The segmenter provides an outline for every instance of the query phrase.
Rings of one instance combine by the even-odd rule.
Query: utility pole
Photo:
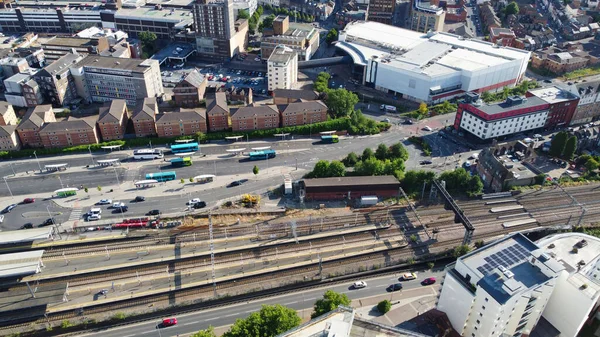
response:
[[[89,145],[88,148],[89,153],[91,158],[92,164],[92,166],[95,166],[95,164],[91,150],[91,145]]]
[[[8,190],[12,198],[13,197],[14,197],[10,188],[7,182],[6,177],[3,177],[4,180]]]
[[[215,298],[217,295],[216,285],[215,274],[215,265],[214,246],[213,227],[212,220],[212,216],[210,212],[209,215],[209,240],[211,259],[211,264],[212,280],[213,284],[214,296]]]
[[[42,172],[42,170],[41,165],[38,158],[36,154],[36,151],[33,152],[33,153],[38,164],[38,165],[40,172],[41,174]]]

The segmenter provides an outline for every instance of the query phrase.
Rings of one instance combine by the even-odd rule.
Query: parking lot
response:
[[[29,224],[33,227],[38,227],[52,216],[56,224],[64,223],[68,218],[71,212],[71,210],[60,207],[49,200],[44,200],[40,199],[30,203],[17,202],[17,206],[9,212],[2,214],[4,220],[0,224],[0,228],[3,230],[14,230],[19,229],[26,224]]]

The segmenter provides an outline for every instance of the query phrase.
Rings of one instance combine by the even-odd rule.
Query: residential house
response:
[[[186,109],[182,108],[179,112],[164,113],[157,116],[156,125],[157,133],[159,137],[172,137],[179,136],[194,135],[199,132],[206,133],[207,131],[206,116],[206,111],[202,108]]]
[[[489,29],[490,33],[490,41],[498,45],[508,47],[512,47],[516,38],[515,34],[512,30],[504,28],[493,27]]]
[[[101,134],[103,142],[104,141],[123,139],[125,134],[128,120],[128,114],[126,100],[118,99],[112,101],[109,106],[105,106],[100,108],[97,124]]]
[[[303,102],[290,103],[279,107],[281,114],[281,123],[282,127],[316,123],[326,121],[327,119],[327,106],[321,101],[305,101]]]
[[[50,123],[56,122],[55,116],[51,105],[39,105],[34,108],[29,109],[18,126],[17,131],[21,144],[26,147],[41,147],[43,144],[39,133],[41,128]]]
[[[529,168],[528,162],[532,162],[536,156],[533,150],[533,144],[529,147],[521,141],[498,144],[494,143],[493,147],[485,148],[480,152],[478,157],[477,174],[481,177],[485,188],[494,192],[498,192],[509,189],[513,186],[526,186],[535,183],[535,178],[536,174]],[[514,161],[508,158],[509,154],[517,152],[522,154],[523,161]]]
[[[230,118],[229,109],[227,103],[226,94],[222,92],[218,92],[206,100],[206,113],[208,124],[208,129],[211,131],[220,131],[229,129],[230,125]]]
[[[0,125],[0,150],[5,151],[20,150],[20,142],[16,131],[17,125]]]
[[[204,97],[204,96],[208,81],[206,77],[198,72],[196,69],[186,75],[185,78],[174,87],[172,96],[177,106],[184,107],[195,107],[199,106],[200,102]]]
[[[159,112],[157,102],[155,97],[148,97],[143,100],[136,108],[134,115],[133,114],[132,120],[136,136],[137,137],[144,137],[155,136],[157,135],[156,128],[156,116]]]
[[[501,21],[497,16],[495,11],[490,2],[487,2],[480,6],[480,11],[482,19],[482,22],[484,30],[488,30],[493,27],[497,27],[498,28],[502,27]]]
[[[17,125],[18,123],[18,119],[15,113],[14,109],[12,105],[4,101],[0,101],[0,126],[13,125]]]
[[[70,104],[78,98],[75,83],[69,68],[84,58],[81,55],[69,53],[44,68],[37,73],[34,78],[41,88],[42,94],[44,95],[48,102],[58,107]]]
[[[567,52],[558,48],[551,48],[532,53],[531,64],[535,68],[548,70],[556,74],[561,74],[585,67],[588,65],[588,59],[577,55],[578,54]]]
[[[238,109],[231,116],[232,130],[235,131],[257,130],[268,129],[279,127],[280,123],[280,116],[276,105],[257,105],[253,104],[248,106],[242,107]]]
[[[72,117],[65,121],[48,123],[43,126],[39,132],[40,139],[44,148],[55,148],[91,144],[95,144],[99,142],[95,117],[89,117],[80,119]]]
[[[316,100],[319,98],[319,94],[315,91],[311,90],[304,90],[282,89],[275,89],[273,92],[273,103],[277,105],[286,104],[296,102],[303,100]]]
[[[253,92],[252,88],[232,87],[227,89],[226,93],[227,101],[232,102],[243,102],[243,104],[248,105],[253,103]]]
[[[578,125],[591,122],[600,118],[600,76],[586,77],[584,81],[579,81],[578,83],[568,82],[572,84],[562,83],[570,92],[580,97],[580,99],[574,114],[571,119],[570,125]]]

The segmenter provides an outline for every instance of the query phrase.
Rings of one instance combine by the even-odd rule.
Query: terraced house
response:
[[[159,112],[157,103],[156,98],[152,97],[144,98],[143,102],[136,107],[135,112],[132,118],[134,128],[136,137],[142,137],[155,136],[157,135],[156,126],[156,116]]]
[[[309,124],[326,121],[327,119],[327,106],[321,101],[309,101],[303,102],[292,103],[278,107],[281,114],[281,124],[283,127],[287,126],[291,126]]]
[[[230,126],[230,113],[227,104],[226,94],[223,92],[218,92],[206,99],[206,104],[207,108],[206,113],[208,124],[208,129],[211,131],[222,131],[228,129]]]
[[[165,113],[157,116],[156,127],[157,133],[159,137],[170,137],[190,135],[194,135],[198,132],[204,133],[207,131],[206,120],[206,111],[200,108],[190,109],[185,109],[181,108],[179,112]]]
[[[50,123],[45,124],[39,133],[43,147],[48,148],[55,148],[88,144],[95,144],[99,142],[96,126],[96,120],[94,116],[90,117],[78,119],[72,117],[65,121]]]
[[[197,107],[204,96],[206,88],[208,82],[205,76],[201,74],[197,71],[193,70],[180,82],[174,87],[172,96],[177,106],[184,107]]]
[[[102,140],[105,141],[123,139],[125,134],[128,120],[128,112],[125,100],[113,100],[109,106],[100,107],[97,124],[102,136]]]
[[[231,117],[232,127],[233,132],[234,131],[259,130],[275,128],[279,127],[280,123],[280,116],[276,105],[266,105],[258,106],[253,104],[248,106],[242,107],[233,113]]]
[[[57,122],[51,105],[39,105],[34,108],[30,109],[23,118],[21,122],[17,127],[17,131],[21,144],[26,147],[40,147],[43,145],[39,133],[42,127],[49,123]]]

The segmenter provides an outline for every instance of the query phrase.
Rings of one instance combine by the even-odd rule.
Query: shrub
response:
[[[116,312],[112,317],[113,320],[123,320],[128,316],[123,312]]]
[[[428,269],[433,269],[435,265],[433,262],[428,262],[427,265]]]
[[[61,328],[64,329],[74,326],[70,321],[66,319],[61,322]]]
[[[380,301],[377,305],[377,309],[383,314],[385,314],[391,310],[392,303],[388,300],[382,300],[384,301]]]
[[[410,238],[411,242],[416,243],[418,240],[418,236],[414,234],[410,236]]]

